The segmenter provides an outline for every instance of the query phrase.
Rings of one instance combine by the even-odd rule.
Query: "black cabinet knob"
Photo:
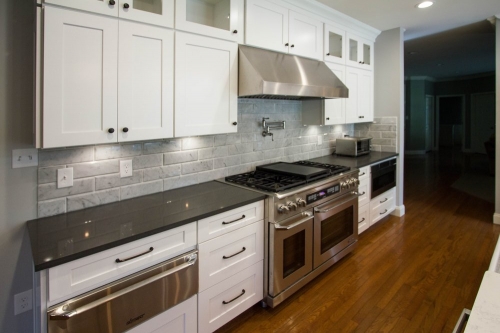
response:
[[[364,118],[364,116],[359,116],[359,118]]]
[[[294,45],[294,44],[292,44],[291,46],[293,49]]]
[[[113,132],[115,131],[114,128],[109,128],[108,131],[108,133],[113,134],[111,133],[115,133]]]
[[[122,6],[126,9],[128,9],[130,7],[128,3],[126,3]]]
[[[124,127],[123,130],[123,132],[127,133],[129,131],[128,127]]]
[[[237,124],[237,122],[233,122],[232,124],[236,126]]]
[[[330,56],[330,53],[325,54],[328,56]]]
[[[330,120],[329,116],[328,118],[327,116],[326,120]]]
[[[112,6],[116,4],[115,0],[110,0],[109,3],[109,5],[113,5]]]
[[[233,30],[233,33],[236,34],[239,32],[237,30]]]
[[[289,43],[286,43],[285,46],[289,46]]]

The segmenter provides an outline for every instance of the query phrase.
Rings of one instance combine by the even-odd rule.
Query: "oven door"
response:
[[[347,197],[337,198],[314,208],[314,268],[316,268],[331,258],[350,245],[355,243],[358,238],[358,195],[348,193]]]
[[[314,217],[312,211],[306,211],[296,216],[276,224],[270,224],[269,265],[269,293],[273,298],[312,271],[313,221]]]

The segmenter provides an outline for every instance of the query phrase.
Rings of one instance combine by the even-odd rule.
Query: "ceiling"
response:
[[[422,0],[316,0],[382,31],[400,27],[405,28],[405,76],[429,76],[439,79],[495,71],[495,30],[493,25],[486,20],[492,16],[500,14],[500,0],[434,0],[434,5],[425,9],[418,9],[414,7]]]

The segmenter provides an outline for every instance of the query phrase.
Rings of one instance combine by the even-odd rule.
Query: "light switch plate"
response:
[[[126,177],[130,177],[133,175],[133,171],[132,160],[123,160],[121,161],[120,162],[120,177],[122,178]]]
[[[38,166],[38,150],[36,149],[16,149],[12,151],[12,168],[20,168]]]
[[[63,168],[57,170],[57,188],[62,188],[69,187],[73,186],[73,168]]]

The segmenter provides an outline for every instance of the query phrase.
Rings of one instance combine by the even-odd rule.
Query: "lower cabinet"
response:
[[[362,206],[359,206],[358,217],[358,234],[360,234],[368,229],[370,226],[369,210],[370,206],[369,204],[366,204]]]
[[[130,330],[126,333],[157,333],[161,332],[176,333],[193,333],[197,332],[197,294],[189,299],[173,307],[157,316]]]
[[[395,187],[372,199],[370,203],[370,217],[371,219],[370,226],[376,223],[391,213],[395,208],[395,199],[396,189]]]

